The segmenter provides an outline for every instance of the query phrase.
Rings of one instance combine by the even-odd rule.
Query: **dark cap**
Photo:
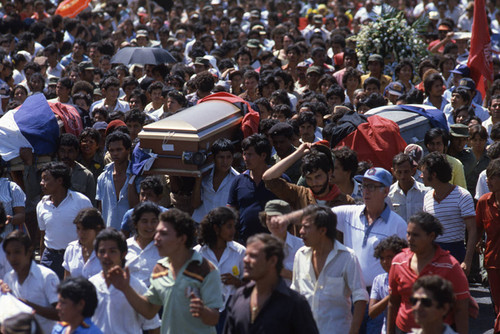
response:
[[[138,30],[136,33],[136,38],[141,37],[146,37],[147,39],[148,35],[148,31],[146,30]]]
[[[469,90],[473,92],[476,90],[476,85],[473,79],[469,78],[464,78],[460,79],[458,87],[464,88]]]
[[[450,73],[454,73],[459,74],[465,77],[469,77],[470,75],[470,70],[468,66],[466,65],[460,64],[456,66],[455,69],[451,70],[450,69]]]
[[[377,54],[374,54],[370,55],[368,59],[368,63],[372,62],[376,62],[383,63],[383,57],[381,55]]]
[[[291,212],[292,210],[289,204],[285,201],[277,199],[273,200],[271,200],[266,203],[264,211],[267,215],[272,216],[279,216],[287,214]]]
[[[200,65],[208,67],[210,67],[210,63],[209,60],[203,57],[196,57],[194,64],[195,65]]]
[[[249,48],[261,48],[261,45],[259,40],[257,39],[252,39],[248,40],[248,41],[246,45]]]
[[[405,90],[405,89],[404,85],[399,82],[391,82],[386,88],[385,90],[390,94],[398,96],[398,97],[404,94]]]
[[[322,70],[321,67],[317,66],[311,66],[307,69],[306,74],[313,73],[318,73],[316,74],[320,75],[322,74]]]
[[[79,69],[82,70],[94,70],[95,68],[91,61],[83,61],[78,64]]]
[[[260,14],[259,10],[252,10],[250,13],[250,17],[259,18],[260,18]]]
[[[451,125],[450,126],[450,134],[452,137],[467,138],[469,137],[469,129],[467,125],[463,124],[453,124]]]

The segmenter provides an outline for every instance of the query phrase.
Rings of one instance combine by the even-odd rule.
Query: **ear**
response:
[[[319,233],[324,236],[324,234],[325,236],[327,232],[327,228],[325,227],[320,227],[318,230]]]
[[[274,255],[272,256],[268,259],[268,266],[271,268],[275,268],[278,260],[277,258],[278,257]]]
[[[76,302],[76,308],[78,309],[80,314],[82,313],[84,308],[85,308],[85,300],[81,299],[77,304]]]
[[[395,176],[395,172],[394,168],[391,167],[391,172],[393,176]]]

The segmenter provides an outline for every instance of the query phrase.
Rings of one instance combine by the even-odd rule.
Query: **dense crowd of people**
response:
[[[468,63],[474,11],[485,10],[490,35],[500,33],[500,3],[462,0],[430,1],[362,1],[231,0],[191,1],[95,0],[73,17],[59,15],[85,1],[68,1],[62,10],[57,0],[0,0],[0,131],[26,101],[38,97],[75,108],[79,130],[68,131],[67,119],[59,118],[61,134],[51,156],[38,156],[32,147],[20,147],[16,161],[3,157],[0,166],[0,313],[7,296],[10,310],[32,308],[1,321],[1,333],[390,333],[469,333],[469,318],[479,309],[469,290],[470,282],[489,285],[496,316],[493,332],[500,333],[500,101],[500,59],[493,54],[493,79],[484,92],[474,80]],[[130,159],[145,125],[177,115],[212,95],[244,105],[241,138],[216,138],[209,148],[214,166],[198,178],[173,175],[137,175]],[[427,132],[392,155],[392,141],[370,161],[342,139],[379,116],[369,116],[371,108],[418,104],[420,115],[432,109]],[[374,50],[362,60],[356,41],[359,32],[388,13],[401,12],[408,23],[419,22],[422,29],[413,32],[427,47],[427,56],[421,59],[403,59]],[[126,47],[148,47],[149,53],[168,52],[169,62],[117,61],[117,54]],[[18,139],[3,136],[4,143]]]

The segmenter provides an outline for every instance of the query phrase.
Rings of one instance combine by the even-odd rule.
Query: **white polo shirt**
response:
[[[478,200],[483,195],[490,192],[487,183],[486,169],[479,174],[479,177],[476,186],[476,190],[475,199]]]
[[[213,263],[217,268],[221,274],[229,273],[241,279],[243,276],[243,259],[245,255],[246,248],[242,245],[234,241],[226,242],[226,247],[219,261],[213,251],[206,245],[196,245],[193,249],[201,254],[206,259]],[[223,311],[225,307],[225,304],[231,295],[237,290],[235,286],[222,284],[222,294],[224,305],[219,311]]]
[[[123,114],[130,110],[130,106],[128,102],[117,99],[116,105],[115,106],[112,111],[118,111],[122,113]],[[101,99],[101,100],[95,102],[91,105],[90,112],[91,116],[93,116],[93,113],[94,109],[99,108],[104,108],[105,99]]]
[[[69,243],[78,239],[76,231],[76,227],[73,223],[76,216],[81,209],[93,207],[90,200],[82,194],[68,189],[66,198],[55,208],[50,195],[44,196],[37,205],[36,209],[38,221],[39,229],[45,232],[44,241],[45,247],[57,250],[66,249]]]
[[[101,265],[93,250],[86,263],[83,257],[82,248],[78,239],[74,241],[69,243],[64,254],[64,260],[62,265],[66,271],[70,272],[71,277],[81,276],[88,279],[93,276],[102,271]]]
[[[346,247],[339,242],[335,241],[333,250],[329,253],[325,263],[318,277],[316,277],[312,261],[312,248],[304,246],[296,252],[293,274],[293,280],[291,288],[304,296],[308,301],[320,333],[348,333],[352,322],[351,305],[351,297],[354,302],[363,300],[368,302],[369,298],[358,260],[353,250]]]
[[[22,284],[19,283],[17,275],[15,271],[11,270],[4,276],[4,280],[7,284],[15,297],[22,298],[41,306],[45,307],[49,307],[53,304],[58,302],[57,288],[60,282],[56,274],[50,269],[41,265],[38,265],[32,260],[28,276]],[[56,321],[50,320],[35,313],[35,317],[42,328],[44,333],[51,333]]]
[[[129,267],[130,274],[133,275],[148,287],[149,287],[150,283],[150,279],[153,269],[157,262],[161,257],[158,252],[158,248],[154,245],[154,241],[152,241],[143,249],[141,249],[134,236],[127,239],[128,251],[126,255],[126,266]]]
[[[92,318],[95,325],[100,328],[103,333],[110,334],[135,334],[142,333],[142,329],[147,330],[158,328],[162,325],[157,314],[153,319],[148,320],[135,311],[129,303],[123,293],[112,285],[108,287],[103,276],[102,271],[89,279],[91,283],[93,283],[96,288],[98,299],[98,305]],[[130,280],[130,286],[140,295],[144,295],[148,288],[135,277],[131,275]]]
[[[424,196],[430,189],[423,184],[414,180],[413,186],[408,190],[406,195],[399,185],[399,182],[396,182],[391,185],[388,197],[391,201],[391,209],[400,216],[406,221],[414,214],[418,212],[422,211],[423,205]]]
[[[374,278],[378,275],[385,272],[381,266],[379,261],[374,256],[374,250],[378,243],[389,236],[396,235],[404,239],[406,238],[407,224],[402,218],[390,209],[388,204],[378,219],[370,225],[369,224],[364,213],[366,205],[344,205],[332,208],[332,210],[337,216],[337,230],[343,233],[344,243],[345,246],[353,249],[359,261],[363,274],[364,280],[367,286],[371,286]]]

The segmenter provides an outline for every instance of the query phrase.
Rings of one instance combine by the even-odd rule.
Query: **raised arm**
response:
[[[279,178],[289,168],[298,160],[302,158],[305,155],[310,152],[311,143],[302,143],[297,150],[284,159],[280,161],[268,169],[267,169],[262,178],[264,181]]]

